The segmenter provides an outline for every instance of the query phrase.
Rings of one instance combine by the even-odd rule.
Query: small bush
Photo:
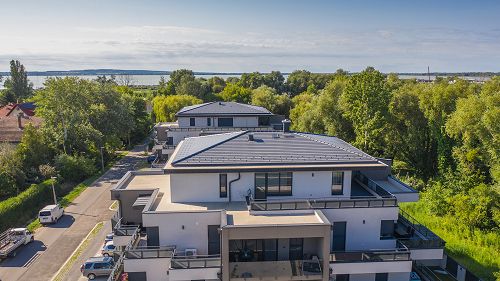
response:
[[[73,156],[65,154],[62,154],[57,156],[55,161],[56,167],[62,177],[65,181],[74,182],[79,182],[97,172],[95,165],[92,159],[87,158],[83,156]]]

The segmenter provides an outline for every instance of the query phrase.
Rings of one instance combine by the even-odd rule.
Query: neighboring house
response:
[[[16,143],[20,142],[22,137],[24,128],[30,123],[37,127],[42,123],[42,119],[34,116],[36,106],[32,103],[12,103],[0,108],[0,142]]]
[[[391,161],[372,157],[338,138],[306,133],[284,131],[242,131],[188,138],[180,142],[162,171],[140,171],[128,172],[111,191],[111,198],[119,201],[119,209],[112,221],[115,234],[113,242],[123,250],[116,267],[126,272],[130,281],[139,280],[171,281],[178,280],[197,280],[250,281],[265,280],[408,281],[414,264],[439,265],[443,257],[444,241],[398,209],[399,202],[414,202],[419,200],[418,192],[391,176]]]
[[[155,127],[156,134],[154,151],[163,156],[162,158],[167,159],[177,144],[185,138],[190,137],[221,133],[223,132],[252,129],[253,130],[269,130],[275,128],[281,128],[281,122],[285,117],[273,114],[268,110],[262,107],[234,102],[209,102],[209,103],[187,106],[176,113],[177,122],[166,122],[158,123]]]

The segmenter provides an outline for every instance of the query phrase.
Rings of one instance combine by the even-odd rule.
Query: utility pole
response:
[[[52,181],[52,187],[53,195],[54,203],[55,205],[59,204],[57,202],[57,198],[56,196],[54,183],[56,179],[56,177],[54,176],[51,177]]]
[[[430,73],[430,69],[428,65],[428,82],[431,82]]]
[[[101,154],[101,158],[102,172],[104,172],[104,164],[103,151],[104,147],[101,146],[100,149]]]

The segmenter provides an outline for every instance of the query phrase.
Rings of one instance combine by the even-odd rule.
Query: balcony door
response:
[[[331,250],[334,251],[345,251],[346,239],[346,222],[335,222],[333,223],[332,232],[332,239]]]
[[[218,225],[208,225],[208,254],[211,255],[220,254],[220,237],[219,232],[218,230],[220,226]]]
[[[303,258],[303,245],[304,239],[302,238],[290,238],[289,243],[289,259],[292,260],[302,260]]]
[[[260,200],[264,200],[267,198],[266,191],[266,173],[255,173],[255,198],[253,199]]]

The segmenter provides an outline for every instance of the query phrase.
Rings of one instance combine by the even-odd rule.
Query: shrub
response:
[[[61,176],[65,181],[74,182],[78,182],[96,173],[97,171],[93,160],[82,156],[74,156],[65,154],[61,154],[56,157],[55,163],[57,170]]]
[[[44,206],[52,200],[51,185],[51,180],[47,180],[37,185],[33,184],[27,189],[19,194],[18,196],[12,197],[0,202],[0,232],[12,226],[23,226],[23,224],[31,218]],[[60,191],[58,184],[56,188]]]

